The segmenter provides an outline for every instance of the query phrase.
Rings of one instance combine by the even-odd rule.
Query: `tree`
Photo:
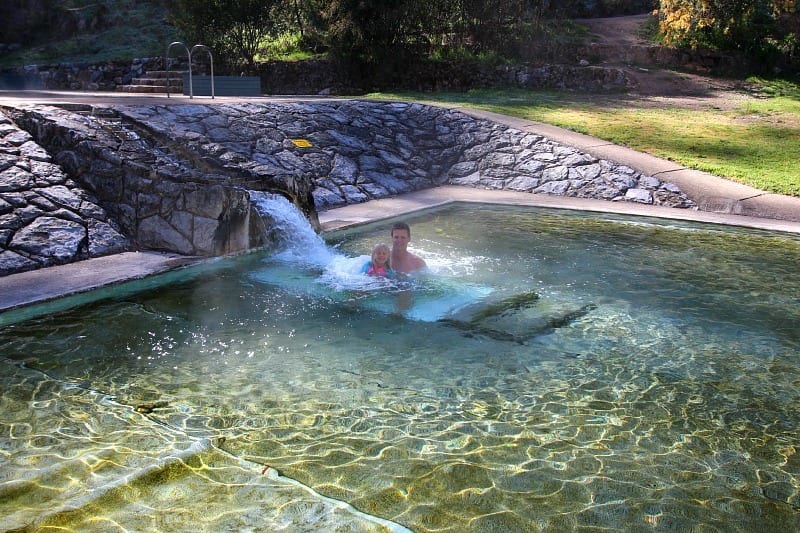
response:
[[[7,44],[15,43],[27,45],[36,42],[37,38],[57,21],[59,16],[63,16],[63,12],[54,0],[5,0],[0,7],[0,42]]]
[[[779,70],[800,70],[800,21],[798,17],[799,0],[661,0],[658,11],[660,32],[666,44],[678,47],[706,47],[727,51],[738,51],[753,59],[752,65],[764,72]]]
[[[771,39],[783,38],[779,21],[786,16],[796,17],[800,1],[796,0],[660,0],[658,12],[660,33],[667,45],[696,47],[702,45],[723,49],[753,51]]]
[[[235,69],[242,66],[250,72],[256,72],[255,58],[264,40],[275,32],[277,18],[274,11],[281,6],[281,0],[169,0],[170,18],[190,48],[193,44],[205,44],[221,62]]]
[[[424,0],[332,0],[324,12],[327,27],[332,47],[337,54],[370,63],[380,61],[402,52],[417,29],[423,25],[419,18]]]
[[[509,45],[527,38],[550,8],[550,0],[496,0],[492,3],[481,0],[333,0],[324,11],[332,48],[340,54],[372,62],[391,60],[411,54],[429,53],[433,47],[454,43],[466,45],[475,50],[508,51]]]

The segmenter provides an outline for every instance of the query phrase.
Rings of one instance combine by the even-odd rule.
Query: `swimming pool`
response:
[[[0,406],[0,527],[56,525],[76,529],[312,529],[448,531],[609,529],[796,530],[800,525],[800,364],[800,238],[793,235],[662,220],[528,208],[456,204],[405,219],[412,224],[412,249],[427,259],[431,272],[408,285],[368,284],[351,273],[374,243],[388,239],[388,222],[332,235],[322,258],[307,243],[288,254],[244,256],[172,284],[4,327],[0,332],[3,354],[3,394]],[[396,308],[399,297],[411,294],[411,307]]]

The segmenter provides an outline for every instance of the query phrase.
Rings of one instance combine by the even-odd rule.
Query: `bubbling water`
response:
[[[286,198],[280,195],[259,191],[248,191],[252,204],[258,213],[268,219],[268,225],[280,236],[279,249],[276,253],[275,258],[281,260],[323,266],[330,262],[333,254],[324,241],[314,230],[300,210]]]

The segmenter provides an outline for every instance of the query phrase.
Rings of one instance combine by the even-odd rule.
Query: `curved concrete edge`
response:
[[[157,252],[127,252],[118,254],[84,260],[73,263],[13,274],[0,278],[0,312],[7,311],[34,304],[90,291],[99,288],[151,276],[201,262],[205,259]]]
[[[756,196],[740,200],[735,207],[735,212],[742,215],[760,217],[767,217],[791,221],[796,221],[800,220],[800,198],[791,197],[787,196],[769,193],[764,193]]]
[[[445,205],[455,202],[463,202],[526,206],[533,207],[648,217],[742,227],[800,234],[800,222],[790,221],[728,213],[715,213],[691,209],[682,209],[620,201],[616,202],[595,199],[579,198],[498,190],[477,189],[461,186],[448,185],[414,192],[395,197],[381,199],[329,209],[318,214],[324,232],[333,232],[365,224],[398,217],[418,211]]]
[[[458,111],[470,116],[495,122],[524,131],[544,136],[559,143],[576,148],[596,157],[627,166],[639,172],[676,185],[703,211],[718,213],[743,215],[800,222],[800,198],[770,193],[698,170],[693,170],[672,161],[660,158],[597,138],[558,127],[529,120],[471,108],[434,103],[429,103]]]

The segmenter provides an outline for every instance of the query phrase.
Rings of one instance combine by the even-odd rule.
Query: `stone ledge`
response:
[[[172,254],[166,254],[154,252],[127,252],[109,256],[85,260],[76,263],[56,266],[40,270],[18,273],[0,278],[0,312],[64,297],[123,282],[142,278],[197,263],[200,259]],[[11,318],[3,316],[3,321]]]

